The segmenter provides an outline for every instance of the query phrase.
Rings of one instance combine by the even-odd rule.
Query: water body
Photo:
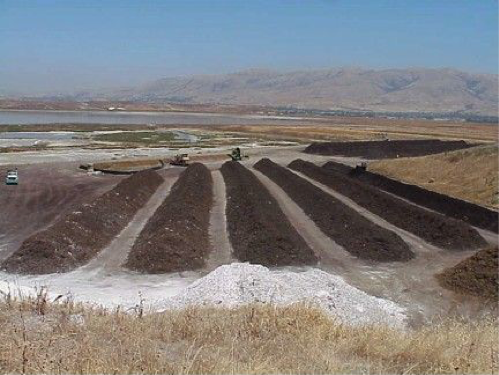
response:
[[[304,119],[286,117],[284,118],[263,116],[202,113],[170,112],[117,112],[95,111],[11,111],[0,110],[0,124],[5,125],[10,124],[17,125],[40,124],[67,124],[71,123],[84,124],[138,124],[191,125],[242,125],[263,124],[267,125],[294,122]]]

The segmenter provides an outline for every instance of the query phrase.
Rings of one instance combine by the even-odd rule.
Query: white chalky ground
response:
[[[34,287],[47,286],[52,298],[60,294],[71,293],[74,300],[113,308],[119,306],[130,307],[136,305],[140,296],[153,311],[162,311],[170,309],[179,309],[189,306],[210,306],[231,308],[252,303],[270,303],[276,305],[288,305],[301,302],[319,307],[343,323],[358,325],[378,323],[401,327],[405,325],[404,309],[391,301],[371,296],[345,282],[342,278],[314,268],[299,272],[284,270],[270,270],[264,266],[241,263],[234,264],[219,267],[207,275],[194,281],[194,274],[184,277],[169,275],[132,275],[128,273],[109,275],[97,272],[87,273],[76,271],[70,273],[39,276],[17,276],[0,274],[0,291],[21,290],[24,295],[35,293]]]

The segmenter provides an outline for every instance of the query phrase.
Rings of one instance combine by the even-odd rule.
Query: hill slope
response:
[[[161,79],[139,87],[115,92],[111,95],[113,99],[147,101],[161,101],[195,103],[252,104],[278,106],[290,106],[302,108],[390,111],[432,111],[436,112],[461,111],[492,115],[496,115],[498,108],[498,86],[497,75],[489,74],[472,74],[450,69],[400,69],[372,70],[356,68],[341,68],[328,70],[300,71],[284,73],[266,70],[250,70],[232,74],[178,77]]]

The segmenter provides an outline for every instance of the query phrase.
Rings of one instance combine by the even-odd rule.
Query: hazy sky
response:
[[[388,67],[453,67],[468,71],[498,73],[498,0],[395,0],[391,1],[291,0],[226,0],[181,0],[177,1],[141,0],[98,1],[86,0],[0,0],[0,93],[8,91],[32,92],[70,90],[133,85],[165,76],[205,73],[226,73],[254,67],[290,70],[294,69],[336,67],[350,65],[379,68]]]

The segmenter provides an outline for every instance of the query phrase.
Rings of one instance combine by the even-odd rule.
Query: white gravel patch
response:
[[[232,263],[234,264],[221,266],[209,274],[193,283],[178,294],[164,301],[164,309],[180,309],[190,306],[209,306],[233,308],[242,305],[254,303],[268,303],[276,305],[288,305],[300,302],[316,306],[322,309],[343,323],[355,325],[378,324],[386,324],[391,326],[404,327],[406,318],[403,308],[393,302],[369,295],[345,282],[342,278],[317,269],[313,269],[302,272],[298,272],[270,270],[263,266],[244,263]]]

